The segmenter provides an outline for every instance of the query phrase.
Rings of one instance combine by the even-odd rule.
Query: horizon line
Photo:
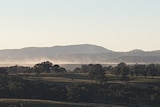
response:
[[[19,50],[27,48],[46,48],[57,47],[61,47],[74,46],[87,45],[89,45],[101,47],[106,49],[110,51],[117,52],[126,52],[137,51],[135,50],[139,51],[150,52],[155,51],[159,51],[160,49],[151,50],[147,50],[135,48],[127,51],[120,51],[109,49],[104,46],[95,44],[83,43],[85,44],[75,44],[63,45],[59,45],[45,46],[30,46],[26,47],[28,46],[24,47],[26,46],[19,48],[4,48],[0,49],[0,51],[7,50]]]

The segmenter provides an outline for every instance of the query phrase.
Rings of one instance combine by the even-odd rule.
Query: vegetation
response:
[[[6,98],[21,99],[36,99],[65,102],[86,103],[110,104],[112,105],[135,106],[141,106],[156,107],[160,106],[160,73],[160,65],[158,64],[141,65],[139,64],[132,65],[128,65],[122,62],[115,66],[111,66],[105,67],[99,64],[95,64],[83,65],[79,68],[75,68],[73,72],[69,73],[66,69],[61,67],[58,65],[53,65],[51,62],[47,61],[45,62],[39,63],[32,67],[13,66],[11,67],[0,67],[0,98],[2,99]],[[18,107],[21,106],[14,102],[12,106]],[[0,104],[7,104],[0,101]],[[83,104],[76,107],[83,107]],[[8,107],[10,105],[7,103]],[[29,104],[28,102],[24,104]],[[58,107],[58,105],[55,106]]]
[[[0,106],[3,107],[96,107],[98,104],[96,106],[92,104],[82,104],[74,103],[60,102],[56,101],[42,100],[25,99],[24,99],[0,99]],[[101,105],[101,107],[106,107],[102,105]]]

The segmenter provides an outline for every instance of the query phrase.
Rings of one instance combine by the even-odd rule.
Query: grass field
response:
[[[20,76],[24,78],[25,79],[36,81],[40,81],[39,80],[50,84],[51,83],[60,85],[73,84],[73,85],[76,83],[84,83],[88,85],[89,84],[99,84],[99,82],[94,81],[96,80],[91,80],[88,75],[87,73],[69,73],[65,72],[67,73],[42,73],[38,75],[37,75],[34,73],[32,73],[28,75],[24,74],[17,74]],[[44,100],[23,99],[0,99],[0,107],[123,107],[121,106],[115,105],[97,104],[76,103],[61,102]],[[127,83],[128,86],[128,83],[136,86],[137,87],[143,87],[141,88],[147,87],[151,85],[158,84],[160,84],[160,77],[158,76],[157,76],[153,78],[150,76],[149,76],[146,78],[142,76],[134,77],[136,76],[130,76],[130,78],[128,82],[126,82],[122,81],[113,74],[106,74],[106,75],[108,79],[107,83],[111,84],[114,83],[123,84]],[[118,103],[107,103],[110,104],[120,104]],[[123,105],[127,103],[124,103],[120,105]],[[66,99],[65,101],[67,101]]]
[[[91,80],[88,75],[88,73],[43,73],[38,76],[37,76],[33,74],[32,74],[27,78],[30,79],[37,80],[41,80],[53,82],[66,83],[98,83],[94,80]],[[128,83],[141,84],[145,84],[160,83],[160,76],[156,76],[153,78],[150,76],[149,75],[146,79],[144,76],[139,76],[137,77],[133,76],[128,77],[130,78],[128,82]],[[108,79],[108,81],[106,82],[111,83],[123,83],[123,81],[122,81],[113,74],[108,74],[106,75]]]
[[[61,102],[55,101],[41,100],[25,99],[0,99],[0,107],[124,107],[122,106],[107,105],[105,104],[87,104],[73,103]]]
[[[97,83],[89,78],[87,73],[43,73],[41,74],[38,76],[37,76],[33,74],[29,76],[28,75],[28,79],[39,80],[41,80],[53,82],[68,83]]]

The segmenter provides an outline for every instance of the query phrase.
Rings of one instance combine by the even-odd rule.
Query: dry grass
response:
[[[45,74],[40,74],[39,76],[35,76],[33,75],[29,76],[29,79],[34,79],[34,80],[38,79],[39,80],[43,80],[53,82],[58,82],[73,83],[96,83],[96,81],[94,81],[89,78],[87,73],[53,73],[49,74],[43,73]]]
[[[60,102],[56,101],[42,100],[24,99],[0,99],[0,107],[123,107],[121,106],[114,105],[100,104],[92,104],[76,103]]]

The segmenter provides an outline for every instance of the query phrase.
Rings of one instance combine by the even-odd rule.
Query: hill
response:
[[[110,50],[107,49],[103,47],[94,45],[87,44],[84,44],[80,45],[74,45],[64,46],[44,47],[28,47],[20,49],[10,49],[0,50],[0,58],[1,64],[33,64],[41,61],[48,60],[49,60],[55,63],[71,63],[69,64],[78,63],[118,63],[124,61],[122,62],[131,63],[160,63],[160,50],[154,51],[145,51],[137,49],[127,52],[117,52]]]

